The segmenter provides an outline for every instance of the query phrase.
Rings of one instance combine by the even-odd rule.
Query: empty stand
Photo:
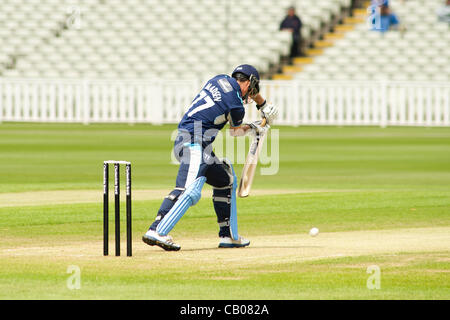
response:
[[[220,1],[200,0],[104,0],[63,1],[55,0],[3,0],[0,9],[0,72],[2,77],[10,78],[21,77],[65,78],[181,78],[204,77],[219,73],[229,73],[232,68],[241,63],[252,63],[265,75],[280,64],[280,59],[288,55],[291,43],[291,35],[287,32],[279,32],[279,26],[288,6],[295,5],[304,25],[302,32],[305,39],[315,38],[322,28],[330,26],[342,10],[350,6],[350,0],[277,0],[224,0]]]

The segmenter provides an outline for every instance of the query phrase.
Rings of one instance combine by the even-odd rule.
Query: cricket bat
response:
[[[250,191],[252,184],[256,168],[258,161],[260,150],[263,144],[265,138],[265,134],[261,134],[257,133],[253,139],[245,162],[240,181],[238,189],[238,197],[245,197],[249,196]],[[266,125],[266,119],[264,118],[261,123],[261,127]]]

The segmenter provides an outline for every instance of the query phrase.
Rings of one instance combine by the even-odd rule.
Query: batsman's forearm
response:
[[[230,128],[230,135],[233,136],[244,136],[247,132],[247,131],[251,129],[251,128],[249,125],[245,124],[238,127]]]
[[[265,100],[261,95],[261,94],[258,93],[256,96],[252,97],[253,101],[255,101],[257,105],[261,105],[263,104]]]

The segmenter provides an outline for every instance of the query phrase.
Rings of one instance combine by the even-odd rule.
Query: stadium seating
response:
[[[279,24],[286,12],[288,6],[295,5],[304,23],[303,35],[307,40],[335,21],[343,8],[349,8],[351,0],[229,0],[223,1],[201,0],[66,0],[3,0],[0,9],[0,76],[8,78],[19,77],[70,78],[119,78],[123,79],[146,78],[181,78],[204,77],[219,73],[228,73],[237,65],[243,63],[254,64],[264,74],[269,74],[271,69],[278,66],[281,58],[288,55],[291,43],[291,34],[279,31]]]
[[[404,30],[382,33],[375,31],[370,31],[366,22],[357,24],[343,35],[342,39],[336,39],[333,46],[323,50],[323,54],[313,58],[311,63],[302,65],[302,71],[294,74],[292,78],[302,80],[379,80],[386,79],[390,80],[437,81],[450,81],[450,26],[445,23],[439,22],[436,15],[436,9],[444,3],[440,0],[429,0],[425,1],[417,0],[389,0],[393,12],[397,15]]]

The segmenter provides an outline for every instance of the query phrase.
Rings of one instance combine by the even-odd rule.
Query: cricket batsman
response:
[[[267,103],[259,92],[259,73],[253,66],[246,64],[236,67],[231,76],[225,75],[218,75],[208,81],[199,93],[194,99],[178,125],[178,134],[174,144],[174,150],[175,156],[180,162],[175,188],[165,197],[153,222],[142,238],[145,243],[152,246],[156,245],[167,251],[175,251],[180,250],[181,246],[175,243],[169,233],[188,209],[199,201],[202,188],[205,182],[213,187],[213,203],[219,226],[220,248],[246,247],[251,243],[238,234],[236,199],[237,179],[232,164],[226,159],[218,159],[212,151],[212,144],[218,132],[229,122],[231,136],[241,136],[252,130],[256,133],[264,133],[269,126],[261,126],[261,120],[247,124],[242,124],[245,113],[244,102],[249,98],[256,102],[256,106],[269,125],[276,116],[279,110],[271,103]]]

